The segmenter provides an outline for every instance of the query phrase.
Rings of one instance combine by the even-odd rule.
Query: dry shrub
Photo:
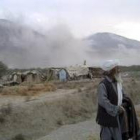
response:
[[[138,121],[140,124],[140,109],[138,108],[136,108],[136,112]]]
[[[82,92],[82,89],[80,88],[77,89],[78,92]]]
[[[58,123],[56,124],[60,126],[64,125],[64,124],[63,120],[59,118],[56,123]]]
[[[66,117],[70,119],[76,120],[76,118],[90,118],[95,111],[96,111],[97,107],[97,90],[94,86],[96,85],[97,87],[97,83],[95,84],[92,82],[87,84],[85,89],[78,88],[78,91],[73,93],[72,95],[67,95],[63,101],[61,103],[62,108],[63,106],[63,111]],[[77,86],[79,84],[78,82]]]
[[[140,117],[140,110],[136,110],[137,116]]]
[[[21,134],[16,135],[13,139],[12,137],[12,140],[25,140],[25,137]]]
[[[2,93],[1,91],[1,95],[11,95],[12,94],[12,90],[8,87],[4,87]]]
[[[12,112],[12,104],[8,103],[10,104],[4,105],[0,108],[0,122],[1,124],[6,122],[6,116],[9,116]]]
[[[29,102],[31,100],[31,96],[26,96],[25,98],[25,102]]]
[[[27,95],[28,89],[27,91],[27,87],[23,86],[16,86],[12,87],[4,87],[3,92],[2,90],[2,95],[19,95],[23,96]]]
[[[36,84],[34,85],[29,85],[28,87],[28,91],[35,91],[36,92],[41,91],[45,88],[43,84]]]
[[[4,124],[5,122],[6,121],[4,116],[0,115],[0,124]]]
[[[30,84],[27,86],[20,86],[8,87],[4,87],[3,92],[2,90],[1,95],[13,95],[26,96],[30,96],[38,94],[44,92],[55,91],[56,89],[55,85],[51,83],[47,83],[43,84]]]
[[[2,93],[3,89],[4,88],[0,87],[0,95]]]
[[[26,96],[28,95],[28,91],[27,87],[19,87],[17,91],[17,95]]]
[[[76,81],[62,82],[56,83],[57,88],[60,89],[76,89],[84,87],[93,82],[90,82],[92,81],[86,82],[84,80],[82,81]]]
[[[81,103],[80,99],[79,101],[75,99],[71,100],[68,100],[64,101],[63,112],[64,110],[65,115],[69,118],[74,118],[78,116],[81,116],[82,111],[81,110]]]
[[[139,84],[140,86],[140,81],[137,81],[139,80],[132,78],[128,78],[130,79],[125,79],[123,86],[124,84],[124,92],[129,95],[132,100],[134,103],[135,104],[139,104],[140,102],[140,88]]]
[[[5,105],[0,108],[0,112],[4,115],[10,115],[12,111],[12,104],[10,103],[6,105]]]
[[[51,83],[45,83],[43,84],[39,84],[29,85],[28,87],[28,91],[29,95],[36,95],[40,93],[46,92],[55,91],[56,89],[55,85]]]
[[[92,135],[88,136],[87,140],[100,140],[99,135],[97,134]]]
[[[55,85],[52,83],[50,83],[46,82],[45,84],[44,82],[44,87],[46,92],[49,91],[55,91],[57,89]]]
[[[78,118],[90,118],[93,112],[93,107],[94,109],[93,105],[94,107],[92,100],[90,100],[81,94],[84,94],[82,93],[77,93],[73,96],[74,95],[67,95],[65,99],[61,102],[61,105],[63,109],[63,111],[66,117],[69,118],[73,119]]]

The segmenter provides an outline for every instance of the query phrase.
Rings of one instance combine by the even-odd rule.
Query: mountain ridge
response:
[[[113,46],[117,48],[120,46],[118,45],[123,45],[127,48],[131,48],[140,49],[140,41],[132,39],[126,38],[128,37],[123,37],[123,36],[112,33],[107,32],[103,32],[101,33],[97,33],[90,36],[85,39],[92,42],[91,43],[91,44],[94,48],[106,46],[106,47],[113,48],[110,46]]]
[[[69,32],[65,31],[61,31],[61,27],[59,30],[50,30],[45,35],[38,31],[36,31],[29,27],[4,19],[0,19],[0,60],[9,66],[18,68],[25,67],[36,67],[53,66],[81,64],[86,59],[89,65],[93,65],[93,58],[96,66],[101,60],[113,58],[118,58],[123,59],[125,64],[127,63],[130,65],[136,65],[140,64],[138,60],[139,60],[140,46],[140,41],[135,40],[133,39],[129,39],[125,37],[112,33],[106,32],[102,32],[91,35],[83,39],[77,39],[72,36]],[[132,63],[129,62],[133,59]],[[127,57],[129,58],[127,61]]]

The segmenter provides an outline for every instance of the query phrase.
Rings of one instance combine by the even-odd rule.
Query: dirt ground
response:
[[[0,95],[0,140],[66,140],[66,136],[68,140],[93,140],[98,138],[93,138],[92,134],[98,136],[98,132],[99,128],[95,122],[95,117],[97,105],[97,86],[101,79],[95,79],[91,81],[88,80],[68,82],[64,83],[59,82],[55,82],[51,83],[55,86],[55,90],[44,92],[45,87],[42,92],[38,91],[33,94],[26,94],[18,95],[18,91],[16,94],[7,94],[12,92],[7,92],[6,91],[6,95]],[[137,104],[137,108],[138,116],[140,116],[140,108],[138,104],[140,104],[140,80],[131,78],[127,79],[124,79],[124,87],[125,91],[132,99],[135,104]],[[40,89],[35,86],[30,86],[36,89]]]
[[[92,137],[93,139],[93,135],[95,139],[95,137],[99,140],[99,133],[100,127],[95,123],[95,119],[91,119],[89,120],[75,124],[65,125],[56,130],[52,132],[48,135],[38,140],[91,140]]]

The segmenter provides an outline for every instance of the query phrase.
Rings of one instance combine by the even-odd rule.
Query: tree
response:
[[[8,68],[7,65],[0,61],[0,78],[5,74]]]

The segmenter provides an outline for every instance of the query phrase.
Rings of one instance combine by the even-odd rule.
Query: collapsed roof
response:
[[[66,67],[66,71],[67,71],[69,76],[72,77],[77,76],[75,77],[81,76],[88,75],[89,71],[88,67],[81,66],[77,66],[77,67],[72,66],[67,68]]]

